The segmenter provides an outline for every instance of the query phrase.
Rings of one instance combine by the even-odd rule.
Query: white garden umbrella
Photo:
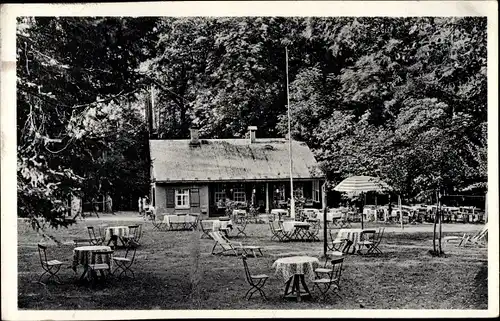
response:
[[[366,176],[352,176],[345,179],[334,188],[334,190],[342,192],[346,192],[350,195],[372,191],[381,192],[387,191],[392,189],[388,184],[376,177]],[[363,214],[361,214],[361,224],[363,229]]]

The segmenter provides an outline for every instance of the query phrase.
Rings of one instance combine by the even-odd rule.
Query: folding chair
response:
[[[386,228],[379,228],[378,232],[372,240],[363,241],[363,245],[367,247],[368,248],[366,253],[365,254],[375,253],[382,254],[382,252],[379,247],[380,244],[382,240],[385,229]]]
[[[153,226],[153,230],[162,231],[164,231],[165,225],[164,221],[156,220],[156,217],[153,217],[155,218],[151,220]]]
[[[189,228],[193,230],[193,231],[197,229],[201,216],[200,214],[195,213],[191,213],[190,216],[194,216],[196,218],[194,222],[190,223],[190,224]]]
[[[137,247],[133,244],[131,244],[131,245],[127,247],[124,257],[116,256],[113,257],[113,261],[115,262],[116,266],[113,272],[112,271],[113,276],[117,271],[117,270],[121,270],[121,273],[117,277],[121,277],[123,273],[126,277],[128,272],[132,273],[132,278],[136,279],[135,278],[135,275],[131,267],[133,265],[136,253],[136,251]]]
[[[271,240],[277,239],[279,241],[283,241],[285,238],[285,232],[280,228],[276,229],[274,226],[273,222],[270,221],[269,224],[271,232],[272,233]]]
[[[319,241],[318,235],[320,230],[319,220],[315,220],[313,221],[311,221],[311,225],[309,229],[307,231],[307,237],[308,241]]]
[[[209,234],[213,229],[213,222],[208,220],[201,220],[199,226],[201,230],[203,233],[200,238],[203,238],[205,235],[207,238],[211,238]]]
[[[339,251],[344,253],[348,252],[349,249],[352,243],[349,239],[342,238],[338,237],[338,235],[334,237],[332,234],[332,230],[329,230],[329,233],[331,241],[330,243],[327,243],[328,250],[333,251]]]
[[[111,265],[105,262],[105,257],[110,256],[114,253],[113,249],[108,251],[101,251],[91,252],[91,262],[88,266],[89,270],[89,275],[93,283],[97,278],[97,272],[99,271],[103,280],[106,278],[106,273],[109,277],[111,274]],[[99,261],[101,263],[96,263]],[[99,259],[96,258],[99,257]]]
[[[329,293],[331,287],[333,294],[336,294],[340,299],[341,297],[338,292],[340,289],[340,281],[344,259],[343,257],[339,257],[341,258],[336,258],[331,261],[332,266],[331,268],[331,272],[325,274],[328,277],[316,278],[313,282],[313,289],[317,287],[324,301]]]
[[[264,274],[252,275],[249,270],[247,262],[247,257],[243,253],[242,258],[243,264],[244,266],[246,279],[249,284],[252,287],[246,292],[245,297],[245,298],[249,297],[248,298],[249,301],[252,296],[252,295],[258,291],[261,296],[266,300],[267,300],[267,298],[264,293],[262,289],[266,282],[269,277],[268,275]]]
[[[369,229],[371,230],[364,230],[360,233],[359,240],[356,245],[358,254],[368,254],[368,250],[366,253],[361,252],[366,248],[367,250],[373,246],[377,232],[374,230]]]
[[[96,236],[95,231],[93,226],[88,226],[87,228],[90,240],[92,245],[100,245],[104,242],[104,238],[100,236],[98,237]]]
[[[139,242],[142,232],[142,225],[130,225],[129,228],[129,235],[127,236],[123,236],[121,239],[125,241],[125,245],[128,246],[133,245],[137,246],[141,244]]]
[[[241,217],[240,223],[236,225],[236,229],[238,230],[238,234],[237,232],[236,237],[240,235],[241,234],[247,237],[247,235],[244,231],[248,223],[248,221],[244,216],[242,219]]]
[[[344,254],[345,253],[343,253],[339,251],[331,251],[326,253],[325,262],[323,267],[316,268],[314,271],[316,278],[319,279],[326,274],[330,279],[334,269],[328,264],[333,258],[337,259],[338,258],[342,258]]]
[[[55,260],[48,260],[47,258],[46,251],[47,247],[43,245],[39,244],[38,243],[38,248],[39,256],[42,268],[44,270],[43,274],[39,276],[38,282],[43,284],[45,283],[41,282],[42,279],[44,275],[49,274],[49,276],[46,281],[50,280],[52,278],[56,278],[55,282],[59,284],[62,282],[57,274],[64,263],[60,261],[53,259]]]

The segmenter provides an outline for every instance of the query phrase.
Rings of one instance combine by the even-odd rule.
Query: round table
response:
[[[101,245],[97,246],[85,246],[77,247],[73,249],[73,260],[72,267],[75,272],[78,265],[83,265],[84,271],[79,280],[83,279],[86,274],[88,270],[88,265],[92,263],[102,263],[111,264],[111,256],[107,255],[103,260],[101,256],[96,256],[97,262],[91,262],[92,253],[95,252],[109,251],[112,249],[108,246],[103,246]]]
[[[126,243],[123,239],[123,237],[128,237],[129,235],[129,227],[127,226],[110,226],[112,227],[107,227],[105,231],[105,240],[108,240],[107,246],[108,245],[113,241],[115,248],[117,245],[117,241],[119,238],[121,242],[124,247]]]
[[[312,295],[309,291],[305,282],[305,278],[306,274],[309,279],[313,279],[315,275],[314,272],[315,268],[319,265],[319,261],[316,257],[300,256],[296,256],[292,257],[287,257],[278,259],[273,263],[272,267],[276,269],[275,274],[279,274],[286,282],[284,297],[295,297],[300,302],[301,297],[310,296]],[[292,284],[292,289],[288,292],[291,282]],[[302,283],[303,290],[302,292],[300,287]]]

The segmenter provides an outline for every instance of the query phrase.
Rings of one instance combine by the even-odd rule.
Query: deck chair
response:
[[[207,238],[211,238],[209,234],[209,233],[213,231],[213,225],[212,221],[206,220],[201,220],[199,226],[201,230],[203,233],[200,238],[203,238],[205,235]]]
[[[59,284],[62,282],[57,274],[64,263],[55,259],[51,260],[47,259],[46,251],[47,247],[41,244],[38,244],[38,249],[41,266],[44,271],[39,277],[38,282],[43,284],[45,284],[41,281],[44,275],[49,274],[49,276],[46,281],[47,281],[53,278],[58,279],[54,281]]]
[[[123,274],[127,277],[127,273],[131,273],[133,279],[135,279],[135,275],[133,270],[131,268],[134,262],[137,248],[132,242],[127,248],[124,256],[113,256],[113,261],[116,265],[116,266],[112,273],[114,275],[118,270],[122,270],[118,276],[120,278]]]
[[[221,254],[228,252],[237,256],[239,255],[238,250],[243,248],[242,244],[239,242],[232,242],[228,240],[225,236],[218,231],[210,231],[212,232],[208,232],[208,234],[215,242],[215,243],[212,249],[212,254],[218,255]],[[216,252],[215,250],[217,246],[218,245],[219,245],[221,249],[220,251]]]
[[[286,239],[286,234],[283,230],[282,228],[275,228],[273,222],[270,221],[269,224],[271,232],[272,233],[271,240],[273,240],[275,239],[279,241],[282,241]]]
[[[385,229],[386,228],[380,228],[377,233],[375,233],[374,237],[371,239],[363,239],[357,243],[358,247],[358,253],[361,254],[368,254],[373,253],[382,254],[382,252],[379,248]],[[362,253],[363,247],[366,248],[366,253]]]
[[[338,292],[340,289],[340,281],[344,259],[343,257],[339,257],[341,258],[336,258],[331,261],[332,266],[331,268],[331,272],[326,274],[326,277],[319,278],[313,279],[313,290],[317,287],[321,295],[324,301],[328,295],[330,291],[328,290],[332,289],[331,292],[341,298]]]
[[[485,240],[486,240],[488,229],[486,225],[484,228],[473,234],[464,233],[463,236],[447,236],[442,239],[447,243],[452,243],[456,242],[458,246],[465,246],[469,243],[470,243],[481,246],[486,244]]]
[[[215,241],[214,247],[212,249],[212,254],[223,254],[227,252],[234,254],[238,257],[239,253],[238,250],[240,250],[243,254],[248,255],[248,252],[251,252],[254,257],[257,257],[256,252],[258,251],[262,257],[263,255],[261,246],[248,245],[244,245],[240,242],[232,242],[219,231],[209,232],[210,237]],[[217,245],[221,246],[221,251],[215,252]]]
[[[247,258],[245,254],[243,254],[242,259],[244,267],[246,279],[249,284],[252,287],[245,293],[245,298],[250,299],[254,293],[259,292],[260,295],[266,300],[267,300],[267,298],[264,293],[262,289],[266,282],[269,277],[268,275],[264,274],[252,275],[249,270],[247,262]]]
[[[91,253],[91,261],[92,263],[88,265],[89,271],[89,276],[94,284],[97,277],[97,272],[100,272],[102,281],[106,279],[106,273],[108,277],[111,276],[111,265],[105,262],[104,258],[113,254],[114,253],[113,249],[108,251],[97,251]]]
[[[235,226],[238,231],[239,232],[235,235],[236,237],[240,235],[240,234],[245,236],[246,238],[247,236],[247,235],[244,231],[248,223],[248,221],[246,217],[242,217],[238,225],[237,223]]]
[[[103,244],[104,240],[105,239],[101,236],[97,236],[96,234],[93,226],[88,226],[87,228],[89,236],[90,241],[91,239],[91,244],[94,245],[99,245]]]

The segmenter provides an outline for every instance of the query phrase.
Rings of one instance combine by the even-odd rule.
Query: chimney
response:
[[[200,145],[199,136],[199,128],[195,126],[192,126],[190,129],[190,145],[195,146]]]
[[[250,143],[255,143],[256,137],[257,126],[248,126],[249,135],[250,139]]]

